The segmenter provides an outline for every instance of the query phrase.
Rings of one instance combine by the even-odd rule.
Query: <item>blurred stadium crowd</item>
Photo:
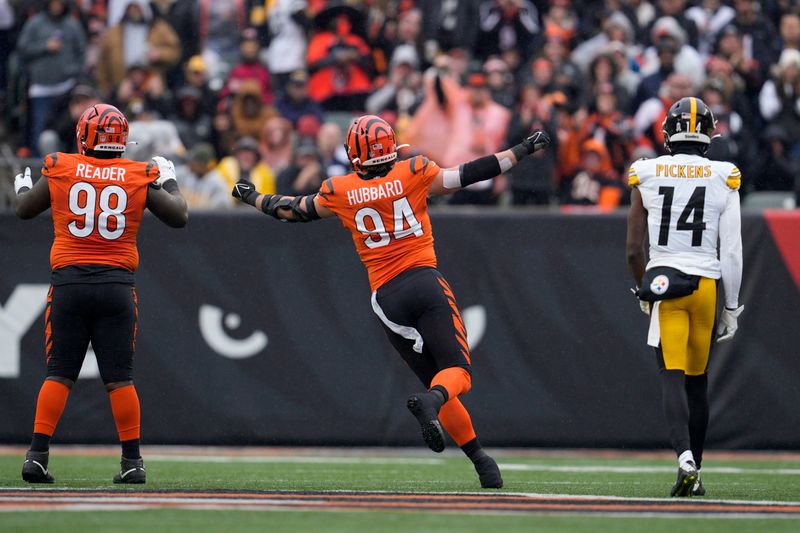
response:
[[[0,126],[7,151],[22,157],[38,157],[55,150],[74,151],[74,124],[85,107],[102,100],[117,105],[131,120],[130,158],[144,160],[158,153],[179,161],[179,180],[191,208],[235,208],[229,190],[240,176],[248,176],[263,193],[303,194],[313,192],[327,176],[345,173],[349,166],[342,148],[343,130],[352,116],[366,112],[381,115],[395,126],[407,157],[419,150],[445,167],[506,148],[535,128],[548,130],[556,146],[523,162],[506,175],[459,192],[445,201],[458,204],[587,205],[610,209],[627,202],[626,169],[632,160],[664,153],[661,123],[669,104],[683,96],[700,95],[717,116],[719,137],[713,142],[709,157],[736,162],[743,174],[743,191],[800,191],[800,7],[796,0],[370,0],[343,2],[327,0],[0,0]]]

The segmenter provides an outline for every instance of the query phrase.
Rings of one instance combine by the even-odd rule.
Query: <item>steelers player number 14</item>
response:
[[[355,216],[356,227],[362,234],[366,235],[365,244],[368,248],[376,248],[388,245],[392,239],[401,239],[412,235],[418,237],[423,235],[423,229],[416,217],[407,198],[403,197],[393,202],[393,222],[394,230],[391,234],[387,231],[386,226],[378,211],[371,207],[365,207],[360,209]],[[367,220],[373,229],[367,227]]]
[[[103,188],[98,195],[97,190],[91,184],[84,182],[77,182],[71,188],[69,194],[69,208],[72,213],[83,218],[82,222],[73,221],[68,224],[68,228],[71,234],[79,238],[85,238],[89,236],[96,230],[101,237],[107,240],[115,240],[121,237],[124,232],[126,225],[124,211],[127,205],[127,196],[125,191],[122,187],[115,185],[110,185]],[[113,225],[109,224],[109,219],[113,219]],[[101,213],[96,213],[98,206]]]
[[[691,195],[687,204],[678,219],[676,226],[677,231],[692,231],[691,247],[697,247],[702,246],[702,236],[707,224],[703,221],[706,187],[702,186],[696,188]],[[658,194],[664,197],[661,214],[661,221],[658,242],[658,246],[667,246],[669,241],[669,234],[671,225],[672,209],[675,187],[659,187]],[[689,222],[689,217],[693,218]]]

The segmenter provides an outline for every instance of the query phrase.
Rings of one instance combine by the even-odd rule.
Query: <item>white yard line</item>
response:
[[[201,463],[240,463],[251,464],[274,463],[298,463],[321,464],[325,463],[346,464],[368,464],[389,465],[393,464],[404,465],[418,464],[435,465],[442,464],[444,460],[436,458],[364,457],[309,456],[225,456],[203,455],[146,455],[145,460],[149,462],[178,462]]]
[[[618,466],[596,465],[573,466],[569,465],[552,465],[521,463],[500,463],[499,465],[503,470],[514,471],[555,472],[576,473],[674,473],[677,468],[673,466]],[[703,467],[702,473],[729,474],[751,474],[790,475],[800,475],[800,468],[782,468],[774,469],[727,467],[712,467]]]

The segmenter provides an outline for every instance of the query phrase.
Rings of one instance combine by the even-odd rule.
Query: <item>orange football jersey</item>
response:
[[[439,171],[439,166],[421,155],[398,163],[385,176],[366,180],[354,173],[333,177],[325,181],[319,191],[318,202],[335,213],[351,233],[361,260],[367,269],[371,287],[373,291],[399,274],[413,267],[424,266],[436,267],[434,241],[427,206],[427,197],[431,183]]]
[[[45,158],[42,173],[48,180],[54,229],[54,239],[50,257],[52,270],[73,265],[109,265],[133,271],[137,268],[139,259],[136,239],[146,202],[148,185],[160,175],[156,165],[119,158],[109,159],[99,159],[78,154],[59,153],[50,154]]]

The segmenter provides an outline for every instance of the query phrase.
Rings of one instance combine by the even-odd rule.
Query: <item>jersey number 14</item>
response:
[[[693,192],[687,204],[678,219],[676,227],[677,231],[692,231],[692,247],[698,247],[702,245],[702,235],[707,226],[703,219],[706,187],[697,187]],[[674,194],[675,187],[659,187],[659,195],[664,197],[662,208],[662,213],[658,242],[658,246],[668,246]],[[691,222],[688,217],[692,217]]]

